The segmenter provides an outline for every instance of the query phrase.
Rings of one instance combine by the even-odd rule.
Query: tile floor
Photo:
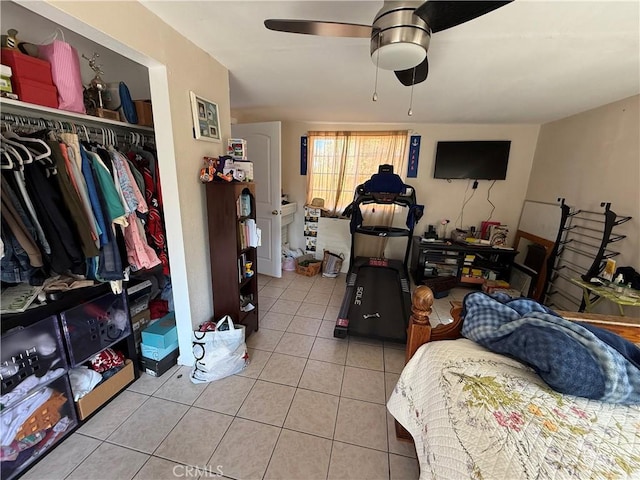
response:
[[[344,275],[335,279],[302,276],[285,271],[281,279],[259,276],[260,329],[247,340],[251,363],[242,373],[210,384],[195,385],[189,381],[189,368],[177,366],[158,379],[145,374],[26,474],[23,479],[171,479],[175,478],[288,479],[418,479],[419,470],[413,445],[396,441],[393,420],[384,405],[404,365],[404,346],[365,339],[333,339],[333,328],[345,290]],[[436,301],[432,319],[436,322],[449,316],[449,299],[462,299],[465,289],[455,290],[448,297]]]

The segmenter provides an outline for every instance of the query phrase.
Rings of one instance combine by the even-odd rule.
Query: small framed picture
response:
[[[194,130],[194,135],[196,139],[215,142],[221,142],[219,119],[219,113],[217,104],[198,95],[191,91],[190,93]]]

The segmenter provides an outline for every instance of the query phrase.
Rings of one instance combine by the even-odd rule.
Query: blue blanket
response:
[[[640,357],[640,348],[617,336],[615,344],[607,343],[607,335],[596,335],[592,326],[586,327],[564,319],[548,308],[531,299],[511,299],[503,294],[491,295],[481,292],[474,292],[464,297],[462,314],[464,318],[462,335],[495,352],[509,355],[531,366],[550,387],[559,392],[614,403],[631,404],[640,403],[640,369],[635,361]]]

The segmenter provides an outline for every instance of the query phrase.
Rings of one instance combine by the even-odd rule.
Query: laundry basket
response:
[[[306,276],[315,276],[320,272],[322,261],[318,260],[311,254],[299,256],[296,260],[296,273]]]

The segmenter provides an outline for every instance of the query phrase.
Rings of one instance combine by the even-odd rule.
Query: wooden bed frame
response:
[[[463,320],[460,315],[462,310],[462,301],[451,301],[452,308],[451,313],[453,322],[446,324],[440,324],[435,327],[431,327],[429,320],[432,310],[434,298],[432,290],[426,286],[418,286],[412,296],[412,311],[407,332],[407,340],[405,356],[405,364],[410,360],[418,348],[428,342],[461,338],[461,331]],[[635,343],[640,343],[640,319],[635,318],[577,312],[556,311],[566,319],[588,323],[611,331]],[[413,442],[411,435],[396,421],[396,438]]]

